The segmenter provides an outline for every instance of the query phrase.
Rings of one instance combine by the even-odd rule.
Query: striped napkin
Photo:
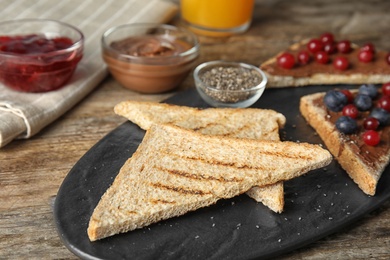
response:
[[[23,0],[0,0],[0,21],[29,18],[52,19],[69,23],[82,31],[85,37],[84,55],[73,77],[67,85],[59,90],[45,93],[22,93],[11,90],[0,84],[0,148],[17,138],[29,138],[62,115],[76,104],[95,88],[107,75],[107,69],[101,57],[101,52],[100,40],[103,32],[111,27],[127,23],[151,22],[156,23],[166,23],[179,11],[177,5],[170,1],[158,0],[117,0],[113,1],[103,0],[37,0],[33,1]]]

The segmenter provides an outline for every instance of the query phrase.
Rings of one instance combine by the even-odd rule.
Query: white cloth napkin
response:
[[[4,146],[16,138],[29,138],[62,115],[94,89],[106,76],[108,72],[102,59],[100,42],[103,32],[111,27],[123,24],[144,22],[163,23],[167,22],[178,12],[178,6],[172,2],[161,0],[117,0],[113,1],[105,0],[37,0],[33,1],[19,0],[0,0],[0,21],[29,18],[52,19],[68,23],[78,28],[83,32],[85,39],[84,55],[73,77],[67,85],[59,90],[45,93],[24,93],[11,90],[0,84],[0,147]]]

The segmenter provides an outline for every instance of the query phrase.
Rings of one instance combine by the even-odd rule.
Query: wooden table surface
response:
[[[114,115],[113,106],[124,99],[135,100],[161,101],[184,89],[194,88],[191,74],[175,92],[156,95],[142,95],[123,88],[109,76],[93,92],[72,109],[31,139],[15,141],[0,150],[0,259],[72,259],[76,258],[62,243],[57,235],[52,212],[53,201],[64,178],[72,167],[91,147],[108,133],[124,122],[123,118]],[[199,37],[201,44],[201,56],[198,62],[220,59],[239,61],[258,65],[266,59],[282,50],[293,42],[309,37],[314,37],[325,31],[330,31],[341,37],[346,37],[358,43],[372,42],[379,48],[390,50],[390,14],[390,1],[384,0],[369,1],[365,0],[297,0],[293,1],[271,0],[259,0],[256,4],[252,26],[246,33],[227,38],[213,38]],[[280,259],[390,259],[390,200],[377,210],[367,215],[352,225],[310,245],[285,255]],[[172,23],[180,24],[177,17]]]

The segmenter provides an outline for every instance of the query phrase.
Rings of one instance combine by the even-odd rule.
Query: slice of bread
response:
[[[390,158],[390,149],[388,127],[379,131],[383,140],[376,146],[369,146],[364,144],[361,133],[350,135],[346,135],[337,130],[334,122],[341,113],[335,113],[327,110],[323,102],[323,98],[326,92],[307,95],[302,97],[300,101],[300,110],[303,116],[307,121],[316,131],[322,139],[326,146],[341,166],[358,185],[362,191],[369,195],[375,195],[377,183],[382,173],[389,162]]]
[[[311,170],[326,166],[331,162],[332,157],[329,152],[318,145],[302,143],[266,141],[205,135],[173,125],[153,125],[146,132],[145,137],[132,157],[124,164],[112,185],[102,197],[92,214],[87,232],[90,240],[93,241],[146,226],[155,222],[184,214],[202,207],[208,206],[223,198],[227,199],[245,192],[254,186],[263,186],[297,177]]]
[[[283,115],[273,110],[259,109],[243,109],[221,108],[213,108],[203,109],[152,102],[125,101],[116,105],[114,109],[115,113],[128,119],[145,130],[149,129],[154,124],[172,124],[197,131],[203,134],[226,136],[254,139],[269,140],[279,141],[279,129],[285,125],[286,119]],[[268,207],[275,212],[279,213],[283,211],[284,203],[284,193],[283,182],[265,187],[256,187],[247,192],[247,195]]]
[[[306,65],[301,65],[297,64],[291,69],[284,69],[277,66],[277,57],[283,53],[288,52],[296,56],[299,51],[306,49],[306,45],[309,39],[292,45],[286,50],[281,52],[262,63],[260,67],[264,72],[268,79],[267,88],[294,87],[313,85],[355,84],[376,84],[390,82],[390,66],[386,61],[387,52],[378,50],[374,61],[367,63],[360,62],[357,57],[358,56],[359,48],[356,44],[352,44],[352,52],[345,54],[334,53],[330,55],[330,62],[326,64],[320,64],[313,60]],[[338,56],[346,56],[350,62],[350,68],[344,71],[337,70],[333,67],[332,60]]]

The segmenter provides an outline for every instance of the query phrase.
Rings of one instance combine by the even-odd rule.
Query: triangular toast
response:
[[[297,177],[311,170],[326,166],[332,161],[331,153],[317,145],[302,143],[253,140],[238,138],[222,138],[218,136],[201,134],[194,131],[170,125],[154,125],[146,131],[145,137],[132,157],[124,164],[112,185],[101,198],[90,219],[88,230],[88,237],[93,241],[146,226],[155,222],[184,214],[202,207],[208,206],[223,198],[227,199],[245,192],[255,185],[262,186]]]
[[[376,84],[390,82],[390,66],[386,60],[387,52],[379,50],[375,50],[375,56],[374,60],[366,63],[358,60],[358,55],[360,48],[358,45],[351,43],[352,51],[346,54],[337,52],[329,55],[329,62],[326,64],[319,64],[313,59],[314,54],[311,53],[311,61],[307,64],[303,65],[296,61],[295,66],[290,69],[281,68],[277,63],[277,58],[282,54],[286,52],[293,54],[296,59],[299,52],[303,50],[307,50],[307,44],[310,39],[306,39],[298,43],[293,44],[287,49],[281,52],[262,63],[260,67],[266,75],[268,80],[267,88],[290,87],[295,87],[313,85],[355,84]],[[339,70],[334,67],[332,63],[334,59],[339,56],[347,57],[350,64],[349,68],[345,70]]]
[[[363,117],[358,117],[359,131],[356,133],[347,135],[340,132],[336,127],[334,122],[340,117],[342,112],[333,112],[326,108],[324,104],[323,99],[326,93],[322,92],[308,95],[301,98],[300,105],[300,111],[309,124],[314,128],[329,150],[334,156],[341,166],[366,194],[370,195],[374,195],[376,191],[376,187],[382,173],[389,162],[390,158],[390,127],[381,127],[379,131],[382,138],[381,142],[375,146],[369,146],[364,143],[362,135],[363,129],[362,125]],[[364,112],[367,114],[370,112]]]
[[[150,102],[125,101],[116,105],[114,109],[115,113],[124,117],[136,124],[145,130],[149,129],[152,124],[172,124],[197,131],[203,134],[209,134],[234,137],[267,140],[279,141],[279,129],[285,125],[286,119],[283,115],[273,110],[259,109],[213,108],[201,109],[184,106],[180,106],[162,103]],[[279,213],[283,211],[284,203],[284,193],[283,182],[263,187],[254,187],[246,193],[258,202],[260,202],[275,212]]]

